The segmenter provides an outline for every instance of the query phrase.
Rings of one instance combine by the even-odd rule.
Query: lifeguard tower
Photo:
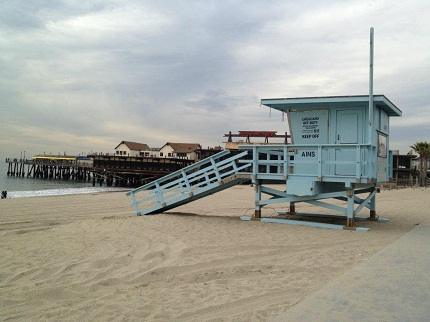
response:
[[[253,216],[242,216],[240,219],[315,226],[337,229],[349,229],[366,230],[365,228],[355,227],[355,220],[369,220],[387,221],[378,217],[376,211],[377,183],[389,181],[391,171],[389,153],[389,117],[401,116],[401,111],[383,95],[373,95],[373,27],[371,37],[369,88],[369,95],[324,97],[287,98],[265,99],[261,100],[262,105],[278,110],[287,115],[291,138],[291,144],[274,145],[250,145],[238,146],[243,152],[232,154],[226,150],[192,165],[127,193],[132,199],[136,215],[143,215],[165,211],[203,197],[251,179],[255,190],[255,210]],[[324,223],[316,221],[295,220],[284,218],[286,214],[309,216],[338,218],[346,220],[345,225]],[[297,203],[306,203],[340,213],[339,215],[327,214],[303,214],[296,211]],[[288,211],[280,212],[278,217],[263,218],[262,207],[275,204],[288,204]],[[359,212],[366,207],[369,211],[369,217],[359,217]],[[339,200],[345,203],[339,204]]]
[[[267,205],[290,202],[289,213],[297,215],[295,208],[296,203],[303,202],[340,212],[344,215],[338,216],[312,214],[316,216],[346,218],[346,228],[353,228],[355,219],[362,220],[367,219],[384,221],[377,217],[375,198],[377,191],[377,183],[389,181],[391,171],[388,147],[389,143],[389,117],[401,115],[401,111],[383,95],[370,96],[355,96],[262,99],[262,105],[279,110],[287,114],[292,141],[291,145],[241,147],[252,150],[253,162],[252,180],[255,186],[255,211],[254,218],[264,221],[300,224],[333,228],[343,228],[339,225],[329,225],[321,223],[296,221],[273,218],[261,218],[261,208]],[[346,201],[345,207],[322,201],[328,199],[334,199]],[[366,218],[356,216],[363,207],[370,209],[370,216]],[[286,186],[279,190],[267,186],[267,184],[284,182]],[[263,199],[262,194],[268,195],[269,199]],[[358,198],[363,194],[367,195],[363,198]],[[307,216],[311,214],[301,214]]]

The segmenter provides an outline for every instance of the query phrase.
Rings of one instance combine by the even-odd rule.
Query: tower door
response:
[[[363,135],[363,109],[354,109],[350,110],[336,110],[336,144],[361,144]],[[335,156],[336,161],[356,161],[356,147],[344,147],[340,146],[336,151]],[[337,175],[353,176],[356,172],[356,163],[352,164],[336,164],[335,173]]]

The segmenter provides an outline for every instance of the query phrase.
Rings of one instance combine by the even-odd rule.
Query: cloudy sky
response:
[[[395,1],[389,0],[360,1],[272,0],[202,0],[198,1],[108,0],[28,0],[24,1],[2,0],[0,8],[0,155],[14,157],[25,151],[27,156],[45,152],[74,154],[94,152],[111,152],[123,140],[142,142],[154,147],[161,146],[166,142],[198,142],[205,146],[221,145],[224,140],[223,134],[240,130],[273,130],[283,133],[289,129],[280,112],[259,105],[262,98],[368,94],[369,28],[375,27],[375,94],[384,94],[403,111],[403,117],[391,119],[391,148],[406,153],[410,144],[430,139],[430,5],[428,0]]]

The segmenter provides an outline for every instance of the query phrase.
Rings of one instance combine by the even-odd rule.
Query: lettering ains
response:
[[[315,151],[303,151],[301,155],[303,157],[315,157],[316,155]]]

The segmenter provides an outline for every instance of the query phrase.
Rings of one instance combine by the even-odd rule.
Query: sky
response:
[[[152,147],[160,147],[167,142],[201,143],[203,147],[223,145],[225,133],[249,130],[289,131],[287,122],[281,113],[260,105],[260,99],[287,97],[367,95],[369,90],[369,31],[372,26],[375,34],[374,93],[384,95],[403,111],[403,116],[390,119],[390,148],[406,154],[414,142],[430,140],[430,2],[426,0],[397,1],[387,0],[332,1],[302,0],[209,0],[205,1],[101,0],[33,0],[19,1],[5,0],[0,2],[0,155],[4,157],[20,157],[25,150],[26,157],[41,153],[64,154],[113,153],[116,146],[123,140],[145,143]]]

